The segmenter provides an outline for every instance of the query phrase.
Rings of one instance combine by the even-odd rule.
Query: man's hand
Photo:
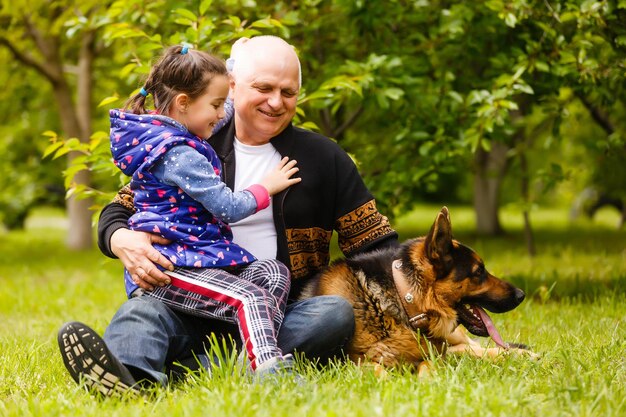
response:
[[[134,282],[145,290],[153,290],[155,286],[163,286],[170,283],[170,278],[155,266],[156,263],[168,270],[174,270],[173,264],[152,246],[153,243],[168,244],[170,241],[159,236],[153,234],[121,228],[115,231],[110,238],[110,244],[111,250],[121,261],[125,267],[130,273]]]

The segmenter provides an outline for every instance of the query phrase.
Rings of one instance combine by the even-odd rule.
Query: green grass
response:
[[[541,210],[532,213],[539,255],[533,259],[526,256],[519,214],[510,208],[503,213],[503,224],[510,234],[494,240],[474,235],[472,211],[465,207],[450,207],[455,236],[478,251],[492,272],[523,287],[530,297],[513,312],[492,316],[505,340],[529,343],[542,356],[538,362],[518,357],[504,357],[494,363],[465,357],[436,361],[436,374],[421,380],[407,370],[393,371],[386,380],[378,380],[370,371],[347,364],[336,364],[321,370],[302,364],[307,384],[298,387],[288,381],[278,385],[252,385],[230,368],[212,377],[202,373],[170,388],[157,390],[149,398],[96,400],[73,382],[63,367],[56,343],[56,330],[67,320],[81,320],[102,332],[124,297],[120,265],[103,257],[96,250],[76,253],[63,249],[63,223],[55,212],[41,211],[30,221],[28,230],[0,235],[0,251],[5,261],[0,270],[0,416],[163,416],[423,416],[626,416],[626,232],[613,229],[617,220],[612,212],[602,212],[594,221],[582,220],[571,225],[564,210]],[[394,222],[403,238],[425,235],[440,207],[426,206]]]

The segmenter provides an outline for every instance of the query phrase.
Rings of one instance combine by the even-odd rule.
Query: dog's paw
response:
[[[420,379],[429,377],[433,374],[434,370],[433,365],[431,361],[426,360],[421,362],[420,362],[418,366],[417,367],[417,374]]]
[[[507,349],[502,348],[498,347],[485,349],[487,357],[494,359],[501,357],[508,356],[523,357],[535,361],[540,359],[540,355],[531,350],[531,349],[528,345],[517,343],[507,343],[508,347]]]
[[[373,368],[374,372],[374,375],[380,380],[384,380],[388,378],[389,374],[387,370],[383,365],[379,364],[375,364]]]
[[[503,351],[504,354],[523,356],[536,361],[542,358],[540,355],[532,350],[529,345],[518,343],[509,343],[509,349]]]
[[[479,358],[484,358],[494,360],[501,357],[510,355],[523,356],[533,360],[539,360],[541,356],[532,351],[528,345],[516,343],[508,343],[508,349],[496,347],[487,348],[470,339],[472,342],[465,344],[461,343],[459,344],[448,346],[447,353],[455,355],[467,355]]]
[[[508,347],[511,349],[514,349],[529,350],[530,352],[531,348],[530,346],[523,343],[509,343],[507,342]]]
[[[368,373],[372,373],[378,380],[384,380],[388,378],[389,374],[388,370],[384,365],[380,363],[376,363],[366,359],[359,359],[356,363],[362,370]]]

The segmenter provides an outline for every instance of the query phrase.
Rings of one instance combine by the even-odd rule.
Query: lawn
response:
[[[626,408],[626,231],[615,231],[616,213],[604,210],[592,221],[584,219],[570,225],[566,210],[540,210],[532,213],[539,255],[532,259],[526,255],[519,215],[513,208],[503,210],[502,219],[508,235],[493,240],[474,236],[472,212],[466,207],[450,207],[455,236],[478,251],[492,273],[515,283],[526,291],[529,297],[514,311],[492,317],[505,340],[528,343],[542,358],[535,362],[523,357],[503,357],[493,362],[462,357],[436,361],[436,373],[420,380],[407,369],[395,371],[382,381],[368,371],[349,364],[338,363],[321,370],[302,363],[306,383],[300,387],[287,380],[280,384],[254,385],[228,367],[215,375],[201,374],[170,388],[157,390],[147,398],[97,400],[77,386],[64,369],[56,342],[56,329],[67,320],[81,320],[102,332],[124,297],[121,266],[115,261],[105,259],[97,250],[75,253],[63,249],[64,224],[56,212],[42,210],[29,220],[26,231],[0,234],[0,251],[6,261],[0,267],[0,416],[162,416],[422,416],[625,416]],[[425,206],[394,222],[403,238],[425,234],[435,217],[439,207]]]

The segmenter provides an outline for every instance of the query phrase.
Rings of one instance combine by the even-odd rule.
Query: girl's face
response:
[[[224,103],[228,94],[229,86],[228,79],[225,75],[214,76],[204,94],[194,100],[189,102],[184,111],[180,112],[173,117],[187,127],[190,132],[201,138],[205,139],[209,138],[217,122],[225,116],[224,109]]]

